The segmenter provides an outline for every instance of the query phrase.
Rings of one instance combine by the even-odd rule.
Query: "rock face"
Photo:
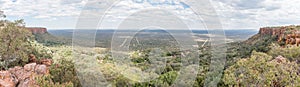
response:
[[[7,71],[0,71],[0,78],[1,76],[0,83],[0,87],[15,87],[18,81],[18,79],[16,79],[16,77],[14,75]]]
[[[286,45],[290,44],[291,45],[295,45],[295,43],[298,47],[300,43],[300,26],[285,26],[281,27],[267,27],[261,28],[260,27],[259,34],[263,36],[268,35],[270,35],[277,38],[277,41],[281,43],[281,42],[285,44]]]
[[[259,34],[264,35],[268,35],[279,36],[283,34],[284,34],[287,29],[287,27],[267,27],[263,28],[260,28]]]
[[[43,64],[31,63],[27,64],[23,67],[17,66],[13,68],[11,68],[6,71],[0,71],[0,87],[39,87],[34,79],[36,76],[43,75],[48,75],[49,73],[49,64],[53,62],[51,60],[47,60],[46,64],[41,63]]]
[[[34,34],[43,34],[47,32],[47,29],[46,28],[38,27],[26,27],[26,29],[30,31]]]

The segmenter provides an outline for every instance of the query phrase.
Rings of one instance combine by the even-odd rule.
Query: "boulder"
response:
[[[13,68],[11,68],[8,70],[11,74],[15,75],[18,80],[18,81],[22,80],[27,77],[29,76],[25,71],[23,67],[17,66]],[[26,75],[28,76],[25,76]]]
[[[39,87],[36,83],[33,77],[29,78],[27,78],[19,82],[18,86],[16,87]]]
[[[27,64],[24,66],[24,70],[27,71],[32,71],[33,72],[35,68],[35,66],[38,64],[34,63],[29,63],[31,64]]]
[[[45,75],[49,74],[49,66],[51,66],[52,62],[52,60],[51,60],[46,59],[41,62],[43,64],[32,63],[26,64],[24,67],[16,66],[13,68],[11,68],[6,71],[0,71],[0,87],[39,87],[34,79],[37,76],[41,75]]]
[[[8,71],[0,71],[0,87],[15,87],[18,82],[18,81],[15,76]]]
[[[49,74],[49,70],[47,66],[45,65],[36,65],[35,70],[34,70],[36,74],[40,75],[41,74],[46,75],[44,74]]]
[[[47,66],[51,66],[53,62],[51,59],[43,59],[39,62],[41,62],[41,64],[43,64]]]
[[[29,61],[28,59],[29,63],[36,63],[37,61],[37,57],[36,59],[35,55],[31,54],[29,56]]]
[[[300,38],[295,38],[295,42],[296,46],[299,46],[300,42]]]
[[[24,79],[30,78],[31,78],[31,77],[34,73],[30,71],[26,71],[23,69],[18,69],[20,70],[11,71],[9,72],[15,75],[19,81],[26,80]]]

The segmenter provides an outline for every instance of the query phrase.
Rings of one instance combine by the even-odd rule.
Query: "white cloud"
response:
[[[11,0],[0,0],[0,9],[4,11],[6,15],[10,16],[23,17],[29,17],[37,19],[41,19],[58,20],[63,17],[71,17],[76,18],[83,12],[87,12],[85,13],[90,15],[86,17],[91,19],[106,11],[108,19],[110,19],[108,23],[116,23],[114,22],[126,18],[126,13],[131,14],[141,9],[152,7],[171,9],[172,12],[179,15],[178,17],[184,20],[190,25],[197,23],[202,20],[196,18],[196,17],[192,10],[188,8],[190,6],[195,6],[193,10],[199,10],[197,14],[202,16],[203,18],[207,18],[206,22],[208,26],[213,26],[216,24],[217,16],[219,16],[224,28],[231,29],[250,28],[257,29],[260,27],[266,26],[287,25],[300,23],[300,10],[299,0],[211,0],[212,4],[215,8],[219,15],[214,13],[213,9],[207,5],[209,3],[208,0],[200,0],[201,2],[196,3],[189,0],[183,0],[183,2],[180,0],[126,0],[116,6],[112,7],[114,9],[108,12],[104,8],[111,4],[116,0],[111,1],[101,0],[15,0],[15,2]],[[170,19],[168,19],[168,13],[161,16],[161,21],[170,22]],[[137,17],[131,20],[137,20],[143,17]],[[148,13],[142,16],[153,15]],[[88,6],[84,5],[88,4]]]
[[[130,17],[130,20],[135,21],[141,21],[140,24],[146,24],[144,25],[151,24],[148,22],[153,22],[150,20],[154,20],[150,17],[155,17],[159,19],[161,19],[156,22],[158,23],[167,23],[168,25],[172,24],[175,18],[169,18],[172,17],[177,17],[190,26],[195,26],[192,28],[197,28],[201,25],[201,28],[203,28],[202,24],[198,24],[197,26],[197,23],[201,23],[199,18],[197,21],[197,15],[183,2],[178,1],[180,0],[170,0],[164,1],[166,0],[150,1],[142,1],[130,0],[126,0],[128,1],[123,1],[118,4],[115,5],[111,10],[107,11],[107,15],[108,15],[107,21],[103,21],[108,23],[104,26],[109,26],[109,24],[118,23],[127,18],[127,17]],[[175,27],[172,28],[176,28],[176,25],[172,25]],[[136,14],[133,16],[129,16],[133,14]],[[148,12],[151,11],[153,12]],[[176,16],[171,16],[174,15]],[[149,20],[144,20],[147,19]],[[131,24],[134,25],[136,24]]]
[[[214,5],[216,6],[217,10],[221,15],[220,17],[223,22],[225,28],[231,29],[234,28],[236,29],[241,28],[249,28],[258,29],[259,27],[272,26],[276,26],[287,25],[296,24],[300,22],[299,17],[297,17],[300,13],[298,9],[300,9],[299,4],[298,6],[299,0],[248,0],[225,0],[227,1],[221,0],[213,0]]]
[[[6,14],[10,16],[18,16],[22,17],[29,16],[36,18],[48,18],[66,16],[78,16],[80,12],[82,7],[86,4],[84,3],[88,0],[71,0],[73,1],[67,0],[17,0],[14,2],[10,0],[3,0],[1,1],[2,3],[0,9],[5,11]]]

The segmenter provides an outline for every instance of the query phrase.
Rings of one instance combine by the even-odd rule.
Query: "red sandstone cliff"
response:
[[[43,34],[47,32],[47,29],[46,28],[38,27],[26,27],[26,29],[30,31],[34,34]]]
[[[288,28],[289,27],[266,27],[264,28],[260,28],[259,33],[259,34],[264,35],[269,35],[278,36],[283,35]]]
[[[299,33],[300,31],[300,25],[296,26],[294,25],[292,25],[290,26],[273,27],[268,27],[260,28],[259,33],[261,35],[271,35],[275,36],[275,35],[279,36],[281,35],[288,34]]]
[[[291,25],[291,26],[274,27],[268,27],[260,28],[259,32],[260,33],[255,36],[262,37],[263,37],[267,35],[271,35],[272,37],[276,37],[277,41],[281,43],[285,43],[285,45],[291,44],[289,45],[295,45],[295,43],[298,47],[300,44],[300,26]]]

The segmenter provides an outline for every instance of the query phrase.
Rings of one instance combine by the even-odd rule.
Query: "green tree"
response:
[[[39,86],[44,87],[74,87],[73,83],[69,82],[63,83],[59,84],[61,83],[57,83],[53,82],[50,75],[42,75],[44,76],[39,76],[35,77],[36,83],[38,83]]]
[[[4,12],[0,10],[0,18],[5,18],[7,16],[3,14],[5,13]]]
[[[281,59],[279,62],[278,59],[272,59],[272,56],[270,56],[264,53],[257,52],[253,52],[250,58],[242,59],[237,62],[237,63],[225,70],[223,81],[226,84],[230,86],[256,86],[260,87],[269,86],[274,87],[295,86],[300,86],[300,77],[298,72],[299,70],[298,66],[295,62],[291,62],[285,59]]]
[[[7,20],[2,20],[1,18],[0,31],[0,68],[2,69],[6,69],[10,67],[18,65],[23,64],[28,60],[28,54],[30,51],[30,47],[29,38],[32,36],[30,32],[25,29],[25,24],[23,20],[17,20],[13,22],[11,22]],[[2,13],[0,13],[0,16],[4,14]],[[6,16],[1,16],[4,17]]]
[[[53,64],[50,69],[50,73],[52,77],[53,82],[62,84],[65,83],[71,82],[72,83],[74,87],[81,87],[79,80],[77,76],[74,63],[71,63],[73,62],[66,59],[62,58],[63,59],[59,59],[58,58],[57,63]]]
[[[5,20],[4,20],[6,17],[6,15],[4,15],[4,12],[0,10],[0,28],[3,28]]]
[[[279,56],[277,55],[281,55],[286,58],[287,58],[291,61],[299,61],[300,59],[300,55],[299,50],[300,52],[300,47],[291,47],[283,48],[277,45],[273,45],[275,46],[272,46],[272,49],[267,53],[270,55],[274,57]]]

